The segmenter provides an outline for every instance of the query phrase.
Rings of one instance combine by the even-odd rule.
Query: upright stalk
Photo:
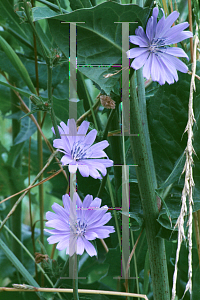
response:
[[[78,289],[78,257],[76,253],[74,253],[73,258],[73,300],[79,300]]]
[[[138,94],[138,102],[140,113],[143,129],[146,145],[148,156],[151,173],[152,178],[153,182],[154,189],[158,188],[157,187],[157,182],[154,164],[152,151],[151,146],[149,133],[147,116],[146,107],[146,103],[145,88],[144,81],[143,72],[142,68],[136,71],[137,82]]]
[[[146,233],[148,246],[152,280],[153,286],[154,300],[169,300],[170,298],[167,266],[164,240],[156,237],[158,230],[157,218],[159,213],[156,202],[156,198],[150,166],[147,148],[141,118],[136,91],[134,79],[132,75],[130,89],[131,94],[130,101],[130,126],[131,134],[139,134],[139,136],[130,136],[130,140],[134,162],[138,165],[136,171],[141,200],[143,209]]]
[[[48,95],[48,99],[50,106],[50,113],[52,122],[56,136],[57,139],[60,138],[60,137],[56,120],[56,118],[53,108],[52,90],[52,66],[49,64],[47,64],[47,87]]]
[[[112,155],[114,163],[114,172],[115,188],[116,200],[117,200],[115,204],[119,207],[121,205],[118,200],[117,196],[118,190],[122,183],[122,167],[121,167],[123,163],[123,156],[122,139],[120,135],[116,136],[113,136],[108,138],[108,140],[112,150]],[[114,110],[112,115],[111,114],[112,117],[111,122],[109,119],[109,130],[113,131],[111,130],[119,129],[119,121],[118,114],[117,110]]]
[[[44,201],[43,188],[43,184],[42,184],[40,185],[39,186],[39,196],[40,214],[40,238],[42,245],[44,242],[44,233],[43,235],[44,227],[43,223],[44,209]],[[38,156],[39,168],[38,172],[40,172],[41,169],[42,171],[43,165],[43,155],[42,138],[41,134],[38,129],[37,139],[38,151]],[[41,112],[37,112],[37,120],[39,125],[41,125]],[[38,181],[42,181],[43,179],[43,175],[42,173]]]
[[[11,225],[12,231],[19,240],[21,240],[21,203],[20,203],[13,214],[11,218]],[[12,250],[16,257],[21,261],[22,261],[22,251],[21,246],[17,243],[15,239],[12,238]],[[12,137],[13,143],[14,145],[14,140],[18,134],[20,130],[20,122],[16,119],[12,119]],[[13,114],[19,111],[19,108],[17,108],[18,99],[12,89],[10,92],[12,107],[12,112]],[[16,168],[20,177],[21,169],[21,156],[20,154],[12,167]],[[15,182],[13,181],[12,176],[10,176],[10,180],[11,194],[14,194],[19,191]],[[11,199],[11,206],[13,207],[18,198],[17,196]]]

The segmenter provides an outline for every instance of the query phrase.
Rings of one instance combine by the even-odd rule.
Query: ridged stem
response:
[[[141,120],[143,128],[144,136],[147,149],[148,156],[151,173],[152,178],[153,182],[154,189],[158,188],[157,187],[157,183],[155,170],[153,157],[150,140],[148,125],[147,115],[146,106],[146,102],[145,89],[143,73],[143,69],[142,68],[136,71],[137,82],[138,96],[138,103],[140,112]]]
[[[21,240],[21,203],[20,203],[13,214],[11,218],[11,224],[12,232],[16,235],[19,240]],[[15,256],[21,261],[22,261],[22,250],[20,246],[16,241],[15,239],[12,239],[12,249]],[[12,119],[12,137],[13,143],[14,145],[14,140],[20,131],[20,122],[16,119]],[[17,112],[19,112],[19,108],[17,108],[18,99],[12,89],[10,92],[12,107],[12,112],[13,114]],[[19,189],[13,179],[13,176],[10,176],[10,180],[11,194],[14,194],[19,191]],[[19,155],[13,166],[13,167],[17,169],[20,177],[21,169],[21,155]],[[13,207],[18,198],[17,199],[17,196],[11,199],[11,206]]]
[[[135,87],[134,76],[131,76],[130,91],[131,95],[130,100],[130,126],[131,134],[139,134],[139,136],[130,136],[130,142],[134,161],[138,166],[136,169],[138,184],[143,210],[145,225],[146,234],[148,246],[152,280],[153,286],[154,300],[169,300],[170,298],[167,266],[164,240],[156,237],[158,230],[157,218],[159,213],[156,202],[156,198],[150,166],[147,147],[146,146],[145,137],[143,129],[138,100]]]

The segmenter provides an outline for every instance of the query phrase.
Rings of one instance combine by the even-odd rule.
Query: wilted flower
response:
[[[143,66],[143,76],[147,79],[151,77],[153,81],[158,81],[160,85],[164,85],[165,81],[171,84],[178,80],[177,70],[187,74],[188,67],[176,57],[184,57],[188,58],[187,54],[180,48],[174,47],[169,47],[168,45],[176,43],[188,38],[190,38],[194,35],[189,31],[182,31],[190,25],[186,22],[171,27],[179,16],[177,11],[172,12],[165,20],[164,12],[163,13],[163,17],[157,22],[159,10],[156,6],[153,10],[153,14],[148,20],[146,28],[146,34],[140,25],[135,31],[135,35],[130,36],[130,42],[139,46],[139,48],[134,48],[127,51],[127,58],[135,58],[131,65],[131,67],[137,70]]]
[[[104,95],[100,95],[100,101],[103,107],[110,109],[115,109],[115,102],[110,96]]]
[[[109,237],[109,234],[115,232],[114,227],[112,226],[104,226],[111,218],[111,214],[105,212],[109,209],[106,205],[101,207],[101,199],[97,198],[93,199],[92,195],[87,195],[82,202],[77,193],[74,193],[73,202],[67,194],[62,197],[64,207],[62,207],[55,202],[52,206],[53,211],[54,209],[55,214],[51,212],[47,212],[46,215],[47,221],[46,226],[55,228],[56,229],[49,230],[45,229],[45,231],[52,234],[47,240],[49,244],[53,244],[59,242],[56,248],[60,250],[66,249],[66,254],[69,254],[71,256],[76,252],[77,254],[82,255],[85,249],[90,256],[98,255],[93,245],[88,241],[93,239],[99,238],[103,239]]]
[[[80,172],[83,177],[88,177],[89,175],[96,179],[97,178],[102,178],[100,174],[97,170],[101,172],[104,177],[107,172],[106,168],[113,166],[113,161],[108,159],[99,159],[103,157],[107,157],[106,153],[102,150],[109,146],[109,144],[107,140],[102,141],[97,143],[92,146],[97,134],[97,130],[93,129],[86,135],[89,126],[89,122],[83,121],[79,128],[77,133],[76,123],[74,119],[69,119],[67,125],[62,121],[58,127],[61,139],[55,139],[53,142],[53,146],[58,149],[65,154],[61,159],[62,165],[68,165],[69,171],[71,173],[75,173],[78,167]],[[52,130],[55,134],[53,126]]]

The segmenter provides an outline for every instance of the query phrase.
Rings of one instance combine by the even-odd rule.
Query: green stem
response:
[[[87,88],[83,74],[77,69],[77,84],[78,82],[77,88],[77,92],[80,99],[83,99],[84,103],[84,106],[86,110],[90,109],[95,127],[96,130],[100,130],[102,127],[100,119],[98,115],[97,113],[96,115],[94,108],[94,104],[92,100],[89,92]]]
[[[137,265],[136,252],[134,252],[133,257],[134,261],[135,275],[136,279],[135,277],[136,284],[136,288],[138,295],[140,292],[139,287],[138,272]],[[132,246],[134,247],[135,242],[134,241],[134,237],[132,229],[131,231],[131,236]],[[133,292],[132,290],[131,292]],[[139,298],[137,299],[139,300]]]
[[[73,258],[74,265],[73,272],[73,300],[79,300],[78,289],[78,257],[76,253],[74,253]]]
[[[11,218],[11,227],[13,232],[17,237],[20,241],[21,239],[21,203],[20,203],[13,214]],[[12,239],[12,249],[15,256],[21,261],[22,261],[22,250],[20,246],[16,241],[15,239]],[[19,120],[15,119],[12,119],[12,136],[13,144],[16,137],[20,131],[20,124]],[[20,111],[18,107],[17,108],[18,99],[13,90],[10,90],[11,101],[12,105],[12,112],[13,114]],[[10,173],[10,180],[11,194],[14,194],[20,191],[16,184],[13,180],[13,177]],[[20,178],[21,174],[21,155],[19,155],[13,166],[13,167],[17,169],[19,174],[18,174]],[[17,199],[17,196],[11,199],[11,206],[13,207],[18,198]],[[11,81],[11,83],[15,84],[15,83]],[[14,144],[13,147],[15,147]]]
[[[154,189],[158,188],[157,187],[157,183],[155,170],[152,152],[151,148],[151,144],[149,134],[148,123],[146,109],[146,104],[145,89],[143,73],[143,69],[142,68],[136,71],[137,80],[138,96],[138,101],[141,118],[145,140],[148,156],[150,168],[152,174],[151,174],[153,182]]]
[[[44,44],[40,38],[40,37],[33,23],[32,19],[30,15],[29,9],[27,5],[27,1],[25,0],[24,1],[24,7],[27,18],[29,23],[32,28],[33,32],[35,35],[37,39],[41,49],[43,56],[43,57],[48,65],[49,62],[50,52],[51,51],[47,48],[46,48]]]
[[[58,6],[61,14],[63,14],[61,6],[59,2],[59,0],[56,0]]]
[[[84,108],[86,111],[83,115],[84,118],[84,115],[88,116],[88,121],[93,121],[95,115],[96,120],[94,121],[95,125],[95,128],[98,130],[103,130],[103,128],[101,120],[96,110],[96,105],[94,104],[98,104],[100,101],[100,99],[94,103],[88,91],[84,75],[79,71],[79,67],[77,70],[77,92],[79,99],[83,99],[83,102]],[[90,115],[93,113],[91,112],[95,112],[91,118]],[[92,105],[92,110],[91,107],[91,103]],[[89,111],[89,115],[88,114]]]
[[[39,185],[39,195],[40,213],[40,238],[42,245],[44,242],[44,232],[43,234],[44,227],[43,223],[44,215],[44,199],[43,184]],[[38,151],[39,171],[43,169],[43,152],[42,137],[40,132],[38,129],[37,141],[38,147]],[[39,126],[41,123],[41,112],[37,112],[37,119]],[[39,181],[42,181],[43,179],[43,174],[41,174],[40,178],[39,176]]]
[[[115,186],[115,190],[116,198],[115,196],[116,202],[116,206],[120,207],[121,205],[118,200],[117,194],[118,196],[118,190],[122,183],[122,173],[123,157],[122,138],[121,136],[117,135],[116,136],[112,136],[108,138],[108,140],[112,150],[112,156],[114,163],[114,176]],[[115,110],[114,114],[111,120],[109,130],[113,131],[111,130],[119,129],[119,119],[117,110]]]
[[[158,226],[157,219],[159,214],[156,202],[156,198],[155,191],[153,183],[149,160],[141,118],[136,91],[134,80],[134,76],[132,75],[130,85],[131,83],[130,90],[131,94],[130,101],[130,124],[131,134],[139,134],[139,137],[134,136],[130,136],[130,140],[134,162],[139,166],[136,169],[138,183],[142,205],[143,209],[146,233],[149,252],[150,265],[151,269],[151,274],[153,286],[154,298],[156,300],[169,300],[170,298],[167,266],[164,240],[156,237],[158,230]]]
[[[108,118],[106,126],[104,131],[102,140],[108,139],[107,138],[109,127],[115,113],[115,109],[113,109],[110,114]]]
[[[107,176],[107,184],[111,199],[112,207],[114,210],[113,210],[114,214],[115,223],[117,231],[118,239],[120,250],[121,253],[121,232],[118,221],[117,217],[117,213],[115,209],[113,208],[115,208],[115,204],[114,197],[112,190],[111,182],[110,181],[109,176]]]
[[[52,88],[52,68],[49,63],[48,65],[47,63],[47,87],[48,95],[48,99],[50,106],[50,114],[52,122],[56,136],[57,139],[61,138],[60,137],[60,136],[56,120],[56,117],[53,109],[53,105]]]

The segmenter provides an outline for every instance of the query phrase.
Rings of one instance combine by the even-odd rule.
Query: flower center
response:
[[[74,143],[71,151],[71,155],[73,159],[77,161],[83,159],[87,158],[87,148],[84,146],[86,146],[83,142],[79,141],[75,143]]]
[[[79,220],[78,218],[76,222],[73,222],[73,224],[71,224],[70,228],[74,235],[76,235],[77,239],[80,236],[84,236],[86,232],[86,230],[87,224],[85,222],[81,222],[80,218]]]
[[[167,48],[165,44],[165,38],[158,38],[156,39],[154,38],[149,45],[149,51],[152,53],[163,52],[161,51]]]

